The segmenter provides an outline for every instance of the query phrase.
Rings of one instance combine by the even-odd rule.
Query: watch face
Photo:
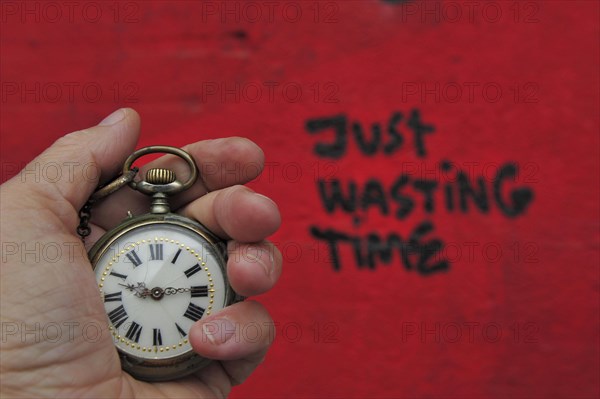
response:
[[[191,347],[188,338],[190,328],[198,320],[225,307],[227,296],[223,260],[212,245],[196,232],[177,223],[154,222],[125,230],[106,243],[95,266],[96,277],[109,322],[109,330],[118,349],[129,355],[145,359],[169,359],[191,352]]]

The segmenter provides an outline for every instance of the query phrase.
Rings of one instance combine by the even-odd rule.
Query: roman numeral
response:
[[[175,325],[181,337],[184,338],[187,334],[176,322]]]
[[[137,343],[139,342],[140,336],[142,329],[142,327],[138,324],[136,322],[132,322],[126,334],[126,338]]]
[[[108,316],[111,322],[115,328],[119,328],[128,317],[128,316],[123,306],[124,305],[121,305],[108,313]]]
[[[196,273],[201,270],[201,268],[199,264],[195,264],[195,265],[185,271],[184,270],[184,274],[186,275],[187,279]]]
[[[205,309],[196,305],[192,303],[190,303],[185,313],[184,312],[184,316],[195,322],[199,320],[202,316],[205,310]]]
[[[127,276],[113,271],[112,272],[111,270],[110,275],[120,278],[124,280],[128,277]]]
[[[173,264],[175,264],[181,252],[181,249],[178,249],[178,250],[173,258],[171,262]]]
[[[104,302],[118,301],[122,301],[122,292],[115,292],[117,293],[105,294],[104,298]]]
[[[208,288],[205,284],[204,286],[192,286],[191,289],[191,297],[207,297],[208,295]]]
[[[163,260],[163,244],[150,244],[151,260]]]
[[[160,329],[155,329],[157,328],[153,329],[153,345],[156,346],[161,346],[162,344],[162,338]]]
[[[142,263],[139,257],[135,251],[136,250],[133,250],[126,254],[126,256],[130,262],[134,264],[134,267],[136,267],[140,265]]]

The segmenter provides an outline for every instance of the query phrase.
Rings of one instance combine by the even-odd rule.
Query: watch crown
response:
[[[148,183],[160,185],[168,184],[174,182],[176,179],[175,173],[169,169],[156,168],[146,171],[146,180]]]

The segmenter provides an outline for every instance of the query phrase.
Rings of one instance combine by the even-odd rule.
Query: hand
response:
[[[137,285],[133,284],[123,284],[119,283],[118,285],[122,286],[133,292],[137,297],[144,298],[151,295],[151,290],[149,290],[143,282],[138,282]]]
[[[151,383],[137,381],[122,370],[110,335],[95,328],[107,325],[107,319],[84,246],[75,234],[79,221],[78,212],[98,184],[107,182],[117,174],[126,157],[133,152],[137,142],[140,121],[137,112],[121,108],[97,126],[64,136],[29,164],[23,173],[3,184],[0,189],[2,260],[0,272],[2,335],[0,351],[0,377],[3,394],[9,397],[79,397],[102,398],[131,397],[225,397],[233,386],[245,380],[264,358],[274,336],[272,319],[260,304],[248,300],[233,305],[194,324],[188,336],[194,350],[202,356],[218,360],[191,376],[173,382]],[[217,165],[229,171],[235,168],[245,173],[206,174],[190,189],[173,198],[171,207],[184,215],[197,220],[228,241],[228,278],[235,291],[244,296],[257,295],[271,289],[280,275],[282,259],[280,253],[265,240],[281,224],[278,208],[271,200],[240,185],[254,178],[263,168],[263,152],[253,143],[241,137],[198,142],[184,147],[199,163],[199,167]],[[108,229],[114,227],[131,211],[137,215],[149,212],[146,197],[124,187],[92,209],[92,233],[86,240],[87,249]],[[240,330],[251,323],[254,329],[260,325],[260,339],[246,340],[242,333],[233,340],[228,336],[211,335],[207,323],[218,323],[236,326]],[[147,167],[169,167],[184,176],[185,164],[173,156],[165,156],[150,163]],[[32,171],[53,167],[56,174],[43,176]]]

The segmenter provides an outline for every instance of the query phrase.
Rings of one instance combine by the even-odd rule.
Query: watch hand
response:
[[[164,294],[167,295],[172,295],[178,293],[190,292],[191,290],[191,288],[178,288],[168,287],[164,289]]]
[[[187,292],[191,291],[191,288],[181,288],[177,289],[172,287],[167,287],[165,290],[159,287],[155,287],[151,289],[147,288],[144,282],[138,282],[137,286],[133,284],[126,284],[118,283],[122,286],[135,293],[136,297],[144,298],[149,296],[156,300],[160,299],[165,295],[171,295],[180,292]]]
[[[165,295],[173,295],[179,293],[191,292],[193,288],[180,288],[168,287],[164,289],[159,287],[155,287],[151,289],[147,288],[144,282],[138,282],[137,285],[131,284],[126,284],[118,283],[120,285],[133,292],[134,292],[137,297],[144,298],[149,296],[156,300],[160,300]]]
[[[146,287],[144,282],[138,282],[136,287],[134,284],[123,284],[119,283],[119,285],[126,287],[129,290],[135,292],[135,295],[141,298],[144,298],[151,295],[151,291],[147,288]]]

